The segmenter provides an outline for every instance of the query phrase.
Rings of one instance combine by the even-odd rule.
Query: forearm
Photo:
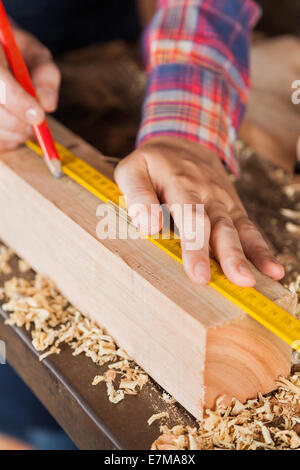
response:
[[[143,117],[138,139],[138,144],[154,136],[172,135],[201,143],[219,154],[233,171],[238,172],[238,165],[234,155],[233,146],[239,126],[243,117],[248,96],[249,84],[249,46],[251,29],[257,18],[259,10],[252,0],[225,0],[220,7],[212,0],[160,0],[156,14],[144,35],[144,45],[148,75],[148,87],[143,109]]]

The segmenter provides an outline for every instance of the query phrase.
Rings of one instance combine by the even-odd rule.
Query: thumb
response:
[[[146,235],[153,235],[159,232],[162,228],[163,216],[161,207],[153,186],[145,161],[141,155],[132,154],[119,163],[115,171],[115,179],[121,190],[126,198],[127,203],[128,213],[134,224],[140,231]]]

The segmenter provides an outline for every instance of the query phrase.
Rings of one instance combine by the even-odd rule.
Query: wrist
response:
[[[198,142],[194,142],[184,138],[170,135],[165,135],[157,137],[149,137],[138,145],[138,150],[147,155],[150,150],[158,154],[167,149],[174,156],[174,159],[187,156],[192,157],[193,159],[215,168],[216,170],[222,168],[224,171],[224,164],[218,153],[205,146]]]

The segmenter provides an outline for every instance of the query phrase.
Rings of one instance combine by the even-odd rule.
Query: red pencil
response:
[[[37,98],[37,96],[34,88],[27,68],[21,53],[16,42],[9,20],[4,7],[2,1],[0,0],[0,41],[4,50],[11,69],[16,79],[26,92],[35,98]],[[62,175],[60,158],[56,149],[55,144],[46,120],[39,125],[34,125],[33,127],[35,135],[44,155],[47,164],[52,174],[58,178]]]

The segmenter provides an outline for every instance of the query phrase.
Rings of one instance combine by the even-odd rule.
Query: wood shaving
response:
[[[280,214],[289,219],[297,222],[300,223],[300,211],[296,210],[294,210],[282,208],[279,212],[280,212]]]
[[[11,274],[12,270],[11,265],[10,267],[9,262],[14,255],[14,252],[9,248],[4,245],[1,245],[0,248],[0,272],[6,275],[9,274]]]
[[[120,401],[124,399],[125,395],[124,391],[121,390],[122,386],[117,390],[114,388],[113,383],[115,381],[117,374],[118,373],[114,370],[108,369],[103,376],[96,376],[93,381],[91,385],[95,386],[102,382],[106,383],[107,390],[107,394],[110,402],[114,404],[116,404],[120,402]]]
[[[291,222],[287,222],[289,223],[286,223],[285,227],[288,232],[293,234],[296,235],[300,235],[300,225],[297,225]]]
[[[25,260],[21,259],[19,259],[18,262],[18,268],[21,273],[25,273],[31,270],[31,268],[27,263]]]
[[[105,382],[106,380],[104,376],[98,376],[100,375],[96,376],[95,376],[93,380],[92,385],[95,386],[102,382]]]
[[[171,397],[168,393],[164,392],[162,394],[162,399],[168,404],[172,404],[176,403],[176,402],[175,398]]]
[[[169,418],[169,413],[167,412],[162,412],[160,413],[154,414],[149,418],[147,422],[150,427],[155,421],[160,420],[165,418]]]
[[[41,361],[45,359],[47,357],[53,354],[60,354],[61,350],[58,348],[54,346],[52,346],[48,351],[41,355],[40,354],[39,360]]]
[[[115,390],[114,386],[110,382],[106,382],[107,388],[107,394],[110,402],[114,404],[116,404],[123,400],[125,396],[123,391],[121,390]]]

